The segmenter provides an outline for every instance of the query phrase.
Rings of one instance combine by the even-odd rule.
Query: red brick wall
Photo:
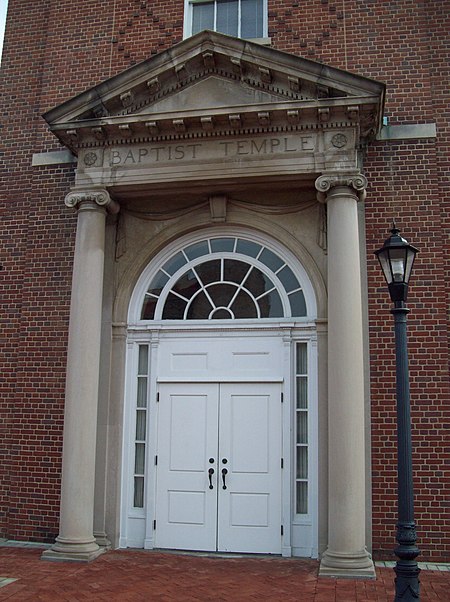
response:
[[[63,101],[182,39],[183,1],[99,0],[77,3],[67,0],[9,0],[9,14],[0,84],[4,94],[1,101],[0,172],[7,183],[0,188],[0,261],[5,267],[0,273],[2,418],[0,430],[0,535],[18,539],[51,540],[58,531],[59,482],[66,341],[75,218],[62,204],[74,176],[67,166],[31,167],[31,153],[60,148],[56,140],[47,132],[40,114]],[[448,285],[449,261],[448,160],[449,137],[448,114],[448,1],[318,0],[269,0],[269,32],[273,47],[386,82],[389,124],[437,122],[439,139],[378,142],[369,149],[364,167],[370,183],[366,205],[369,288],[373,463],[373,544],[376,555],[388,555],[394,544],[396,458],[392,320],[386,290],[372,253],[387,238],[390,221],[395,217],[405,236],[420,249],[411,287],[409,329],[417,523],[422,557],[441,561],[449,551],[448,500],[449,477],[448,416],[449,394],[448,359]]]
[[[438,170],[436,166],[436,149],[434,141],[412,141],[378,144],[370,151],[366,173],[371,183],[371,191],[366,202],[369,292],[372,428],[373,508],[374,550],[384,556],[392,547],[396,517],[396,485],[395,382],[393,336],[393,318],[389,312],[390,301],[376,261],[371,252],[381,246],[380,236],[388,235],[386,224],[394,217],[402,227],[402,234],[420,250],[415,264],[408,302],[411,312],[408,318],[414,474],[416,497],[416,518],[422,554],[444,560],[443,550],[448,549],[449,537],[446,517],[448,513],[448,470],[445,478],[444,457],[446,444],[448,449],[448,402],[449,398],[447,305],[445,297],[445,275],[440,197],[437,189],[430,189],[430,181],[436,181]],[[389,155],[394,157],[394,177],[386,159]]]

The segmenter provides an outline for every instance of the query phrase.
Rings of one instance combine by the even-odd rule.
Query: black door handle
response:
[[[225,490],[227,489],[226,482],[226,475],[228,474],[228,470],[225,468],[223,468],[222,471],[223,489]]]
[[[213,473],[214,475],[214,470],[213,468],[209,468],[208,472],[209,484],[209,488],[210,490],[213,489],[212,479]]]

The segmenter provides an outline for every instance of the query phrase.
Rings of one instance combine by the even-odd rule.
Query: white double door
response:
[[[280,554],[281,548],[281,383],[250,383],[163,383],[159,388],[157,476],[155,547],[178,549]]]

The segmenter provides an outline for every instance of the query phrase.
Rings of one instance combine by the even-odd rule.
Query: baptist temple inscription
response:
[[[246,178],[259,176],[270,177],[296,176],[300,173],[317,173],[327,171],[355,169],[357,165],[356,132],[354,128],[330,128],[322,130],[265,134],[235,137],[186,138],[172,141],[135,142],[123,140],[123,144],[106,145],[102,148],[91,147],[82,151],[78,159],[77,184],[81,186],[101,185],[154,184],[170,183],[194,180],[211,180],[225,178]]]
[[[213,140],[198,142],[187,142],[179,144],[157,144],[123,148],[111,148],[105,155],[105,162],[111,167],[129,167],[142,165],[170,163],[188,161],[207,161],[248,159],[253,157],[260,158],[267,156],[312,153],[316,150],[317,142],[317,135],[287,136],[235,139],[225,141]]]

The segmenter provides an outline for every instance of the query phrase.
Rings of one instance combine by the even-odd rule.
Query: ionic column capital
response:
[[[98,209],[103,208],[110,213],[115,214],[119,212],[120,208],[119,204],[111,198],[107,190],[103,189],[90,189],[86,190],[74,190],[68,193],[64,200],[66,207],[81,209],[81,205],[87,205],[88,208],[93,209]]]
[[[317,197],[318,201],[324,203],[327,201],[328,193],[332,188],[345,186],[354,190],[359,200],[363,201],[366,195],[367,179],[362,173],[344,174],[324,174],[318,177],[315,182],[315,186],[317,190]]]

